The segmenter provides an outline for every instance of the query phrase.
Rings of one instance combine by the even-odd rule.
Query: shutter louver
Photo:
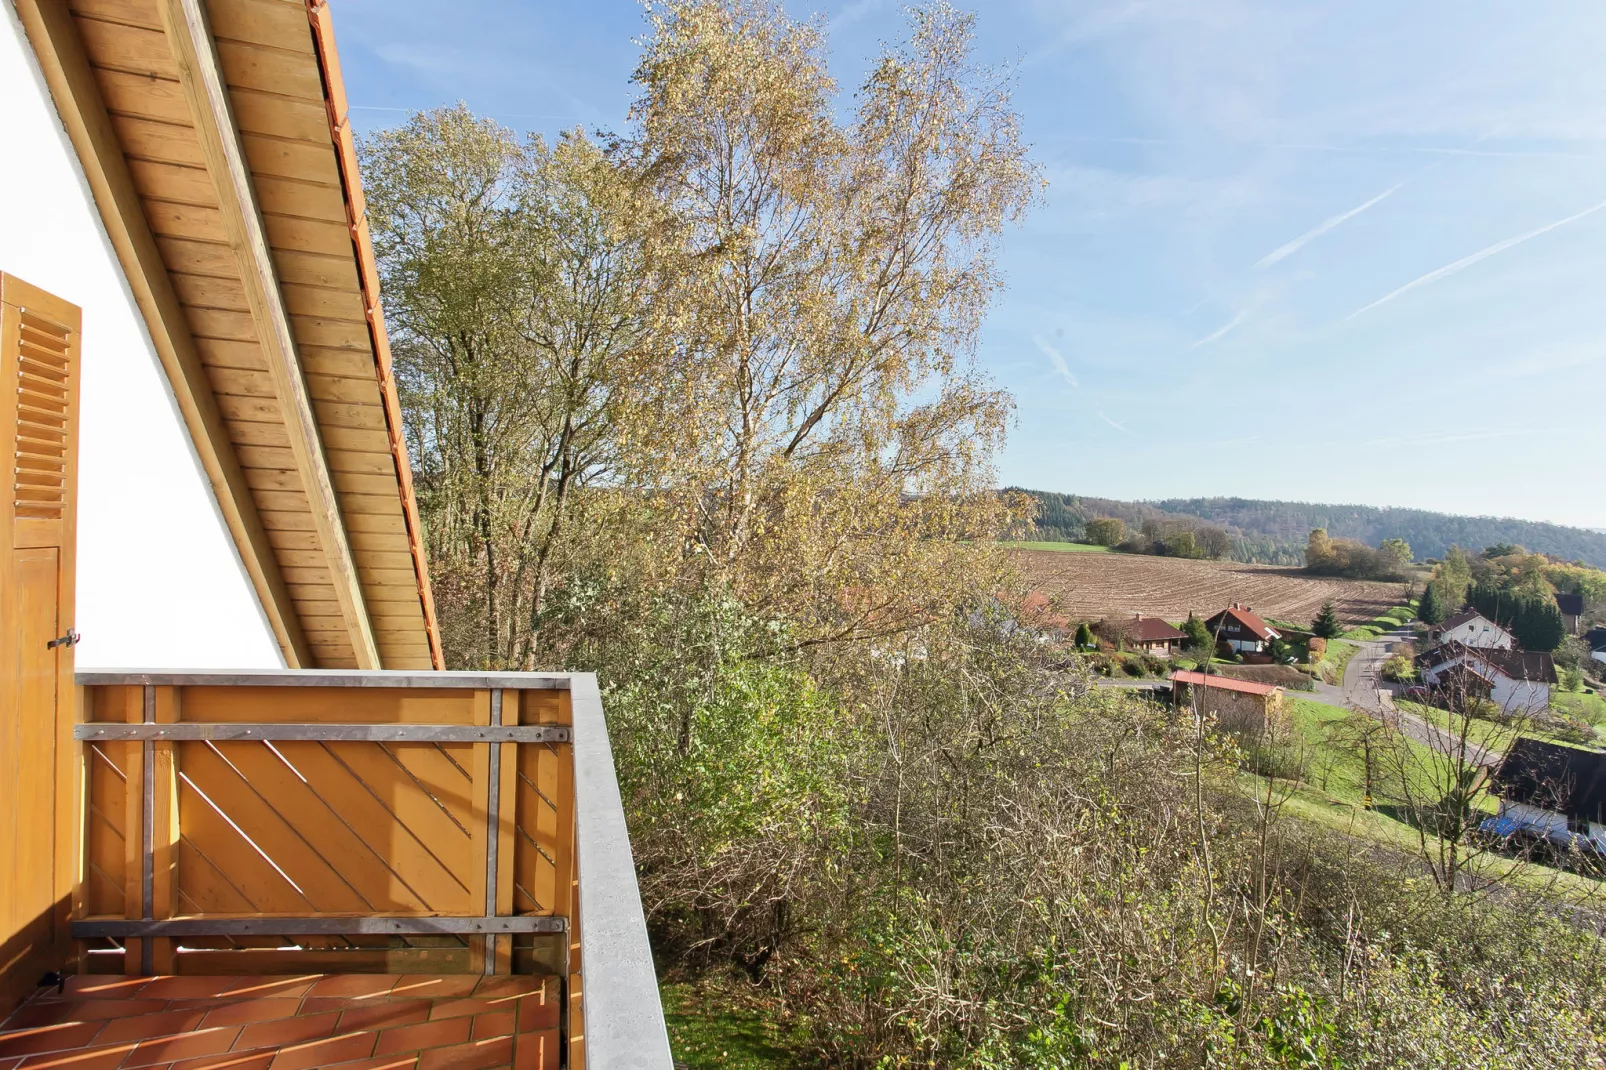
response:
[[[68,440],[70,332],[66,328],[22,310],[18,338],[16,395],[17,405],[17,432],[13,474],[13,498],[16,517],[60,521],[66,504],[66,467]]]

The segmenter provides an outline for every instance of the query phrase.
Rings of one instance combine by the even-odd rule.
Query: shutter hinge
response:
[[[81,635],[74,630],[70,629],[65,635],[51,640],[47,642],[47,648],[52,649],[59,647],[72,647],[78,644],[81,639]]]

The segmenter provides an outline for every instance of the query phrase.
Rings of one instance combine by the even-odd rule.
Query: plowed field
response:
[[[1307,576],[1294,568],[1110,553],[1068,553],[1022,550],[1014,552],[1036,588],[1056,598],[1063,612],[1077,620],[1138,613],[1180,621],[1191,611],[1205,618],[1236,601],[1246,604],[1262,617],[1307,625],[1326,601],[1332,601],[1345,624],[1365,623],[1402,601],[1402,584]]]

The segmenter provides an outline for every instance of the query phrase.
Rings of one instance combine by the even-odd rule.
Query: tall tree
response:
[[[1329,601],[1324,604],[1312,624],[1311,630],[1314,635],[1324,639],[1334,639],[1341,633],[1342,629],[1333,603]]]
[[[1425,588],[1418,607],[1418,619],[1430,625],[1436,625],[1442,622],[1447,617],[1439,598],[1439,584],[1430,582]]]
[[[367,138],[361,146],[376,253],[383,279],[398,373],[449,653],[454,664],[531,667],[534,632],[575,487],[616,471],[629,413],[643,407],[651,381],[646,346],[654,316],[653,278],[646,265],[647,213],[630,179],[582,134],[522,143],[510,132],[460,106],[415,115],[406,125]]]
[[[819,28],[793,21],[771,0],[676,0],[650,9],[651,35],[634,79],[642,92],[631,113],[638,133],[627,145],[653,190],[682,226],[677,298],[684,324],[664,358],[683,369],[686,426],[696,440],[675,466],[697,560],[756,607],[817,603],[820,589],[845,592],[809,641],[875,633],[930,619],[933,602],[908,597],[952,573],[932,559],[975,552],[960,540],[996,528],[998,500],[987,493],[991,461],[1013,404],[976,369],[973,352],[984,311],[1000,285],[992,251],[998,231],[1024,211],[1041,184],[1020,137],[1008,77],[981,69],[971,59],[972,18],[941,5],[912,11],[908,45],[884,51],[860,87],[852,121],[840,122]]]

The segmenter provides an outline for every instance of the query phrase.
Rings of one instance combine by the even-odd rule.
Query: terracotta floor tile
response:
[[[303,997],[323,975],[294,975],[290,976],[244,976],[236,979],[237,983],[224,994],[233,998]]]
[[[529,1032],[552,1029],[556,1029],[559,1023],[559,1006],[555,999],[544,1002],[534,997],[520,1000],[518,1012],[518,1032]]]
[[[510,1066],[513,1054],[513,1041],[511,1036],[499,1039],[425,1050],[419,1057],[418,1070],[486,1070],[493,1067]]]
[[[245,1024],[297,1016],[301,1001],[293,998],[267,998],[224,1001],[218,1006],[206,1012],[202,1027]]]
[[[171,1064],[166,1070],[267,1070],[277,1053],[271,1050],[255,1052],[229,1052],[192,1059],[181,1060]]]
[[[470,1037],[472,1017],[458,1017],[381,1031],[374,1053],[379,1056],[467,1042]]]
[[[154,1013],[171,1009],[167,1001],[155,999],[131,998],[127,999],[86,999],[72,1001],[75,1019],[81,1021],[96,1020]]]
[[[48,1002],[30,1002],[22,1005],[0,1024],[0,1031],[11,1031],[87,1020],[79,1013],[80,1001],[52,1001]],[[4,1069],[4,1064],[0,1062],[0,1070]]]
[[[181,1010],[139,1015],[115,1019],[105,1023],[105,1028],[98,1039],[102,1043],[109,1043],[144,1040],[161,1036],[188,1032],[200,1027],[206,1012],[195,1010]]]
[[[99,1047],[84,1048],[73,1051],[37,1055],[24,1059],[20,1065],[25,1070],[112,1070],[120,1065],[132,1049],[134,1045],[124,1044]]]
[[[517,996],[540,992],[544,983],[544,978],[529,976],[503,976],[485,976],[477,986],[474,993],[476,999],[494,999],[512,996]]]
[[[70,997],[119,998],[130,998],[151,982],[151,977],[127,977],[119,975],[86,974],[71,976],[66,979],[65,994]]]
[[[124,1067],[150,1066],[228,1052],[239,1032],[238,1027],[219,1027],[175,1034],[142,1041],[131,1055],[123,1062]]]
[[[339,1031],[372,1030],[413,1024],[427,1021],[431,1010],[431,1000],[391,1000],[371,1005],[354,1007],[343,1012],[339,1022]]]
[[[436,1002],[431,1011],[431,1021],[450,1017],[465,1016],[507,1009],[505,1004],[501,1003],[476,999],[455,999]]]
[[[89,1044],[107,1023],[100,1021],[84,1023],[69,1022],[10,1031],[0,1034],[0,1057],[9,1057],[80,1048]]]
[[[393,989],[400,978],[396,975],[372,974],[327,975],[315,984],[307,995],[312,996],[329,996],[360,997],[386,995]]]
[[[511,1035],[515,1032],[515,1013],[511,1010],[474,1015],[472,1036],[475,1041]]]
[[[339,1016],[337,1012],[320,1014],[256,1023],[245,1026],[234,1046],[234,1050],[243,1051],[265,1047],[293,1045],[323,1038],[333,1034],[336,1028]]]
[[[239,984],[241,979],[237,976],[167,976],[154,978],[139,992],[142,999],[198,999],[218,996]]]
[[[417,1056],[412,1054],[402,1054],[389,1056],[379,1057],[332,1065],[324,1070],[409,1070],[417,1066]]]
[[[451,975],[443,976],[421,975],[402,975],[392,992],[394,996],[437,999],[465,997],[471,995],[482,978],[475,975]]]
[[[271,1070],[307,1070],[365,1058],[373,1054],[376,1036],[373,1032],[359,1033],[345,1033],[306,1044],[282,1048],[271,1064]]]
[[[557,1031],[553,1029],[542,1033],[521,1033],[515,1040],[515,1050],[514,1065],[515,1070],[557,1070],[558,1065],[559,1037]]]

